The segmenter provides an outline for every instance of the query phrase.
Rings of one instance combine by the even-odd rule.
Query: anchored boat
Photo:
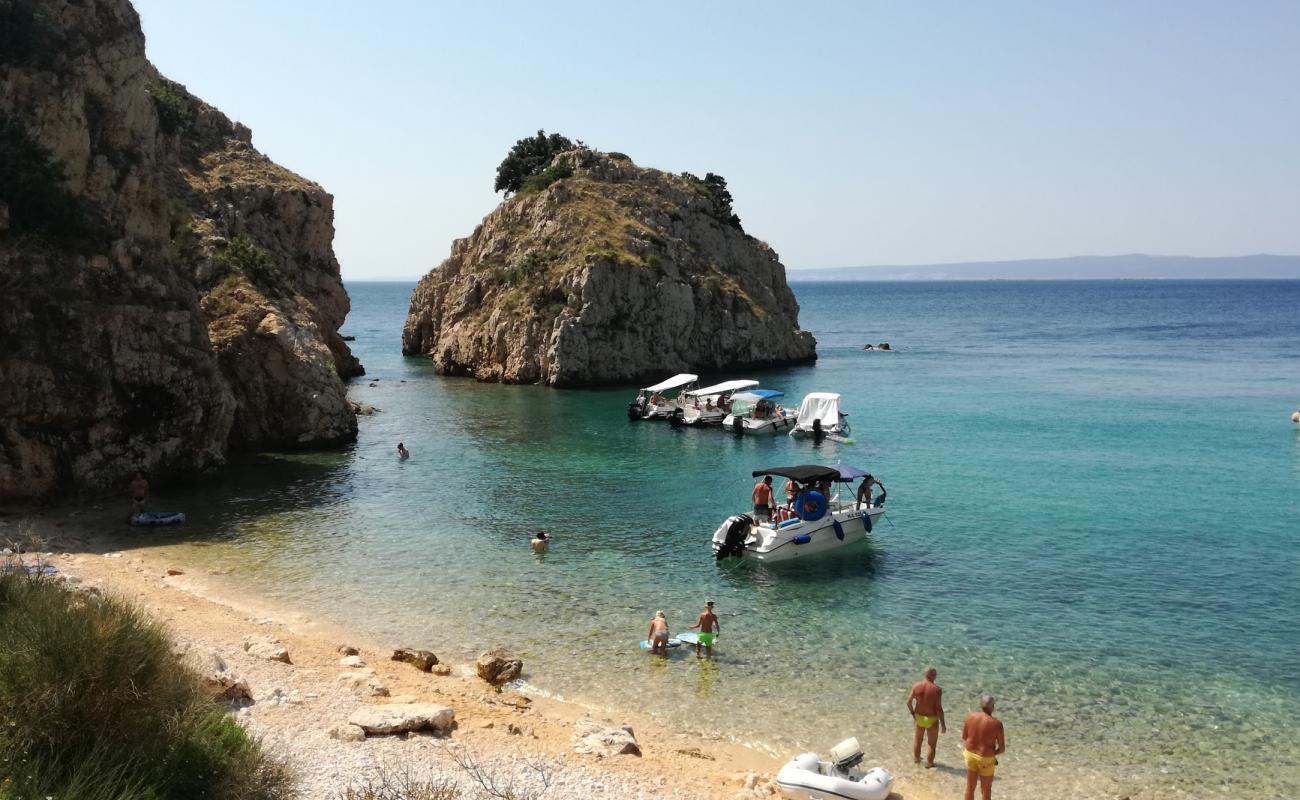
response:
[[[841,394],[825,392],[814,392],[805,396],[799,408],[797,422],[790,431],[790,436],[819,438],[823,436],[847,437],[851,432],[847,414],[841,410]]]
[[[867,472],[846,466],[801,465],[757,470],[752,473],[755,478],[771,475],[787,478],[798,490],[790,506],[777,506],[766,518],[757,512],[731,516],[716,529],[712,538],[713,553],[718,560],[735,557],[773,563],[823,554],[863,541],[871,531],[876,520],[885,513],[883,495],[875,500],[869,498],[872,477]],[[860,477],[866,487],[861,500],[853,495],[846,497],[841,489]]]
[[[739,434],[767,435],[792,429],[797,422],[797,414],[781,406],[777,401],[785,395],[779,391],[767,389],[755,389],[732,395],[730,412],[722,422],[724,428]]]
[[[710,386],[683,392],[677,411],[672,418],[672,423],[695,426],[720,425],[731,409],[731,398],[736,392],[759,386],[758,380],[732,380]]]
[[[693,374],[679,374],[657,384],[641,389],[635,399],[627,407],[628,417],[633,420],[648,419],[665,419],[672,416],[677,409],[684,393],[694,388],[698,381],[698,376]]]

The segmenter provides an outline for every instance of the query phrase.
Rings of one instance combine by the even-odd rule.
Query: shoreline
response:
[[[249,684],[254,700],[234,712],[243,725],[293,766],[300,778],[302,798],[330,798],[350,784],[408,768],[470,786],[466,774],[455,766],[456,753],[467,754],[528,784],[526,762],[544,763],[551,776],[547,797],[678,797],[684,800],[776,796],[764,790],[785,760],[739,743],[682,732],[633,709],[599,709],[529,687],[527,662],[522,677],[499,692],[474,674],[473,664],[453,664],[451,675],[434,675],[388,658],[396,647],[422,647],[420,642],[378,642],[357,629],[322,620],[263,599],[224,574],[210,575],[193,563],[164,550],[171,544],[149,544],[146,529],[124,528],[119,513],[102,506],[38,509],[0,517],[4,543],[22,533],[39,541],[48,561],[76,582],[129,600],[163,625],[182,648],[215,653]],[[456,730],[442,738],[419,734],[368,737],[360,742],[338,741],[327,734],[358,706],[404,699],[448,705],[456,711]],[[572,749],[573,723],[584,717],[632,727],[642,754],[603,757],[579,754]],[[892,799],[931,800],[960,796],[964,781],[943,775],[943,786],[927,786],[902,774],[910,765],[885,765],[895,776]],[[337,676],[353,668],[339,664],[342,644],[358,648],[365,665],[386,688],[389,696],[375,697],[340,683]],[[274,636],[288,649],[293,664],[258,659],[242,650],[245,637]],[[511,642],[472,642],[474,651],[513,646]]]

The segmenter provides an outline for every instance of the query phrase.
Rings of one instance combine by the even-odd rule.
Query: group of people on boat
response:
[[[782,505],[777,505],[774,500],[772,485],[774,480],[771,475],[765,475],[755,485],[752,491],[752,499],[755,519],[760,522],[779,523],[800,515],[802,510],[795,507],[799,497],[808,491],[816,491],[828,500],[831,496],[831,481],[827,479],[815,482],[801,483],[792,478],[787,480],[783,490],[787,501]],[[863,476],[855,497],[855,501],[859,509],[873,507],[874,502],[883,502],[886,492],[884,484],[869,473]],[[881,494],[877,500],[872,500],[872,489],[875,485],[881,488]]]

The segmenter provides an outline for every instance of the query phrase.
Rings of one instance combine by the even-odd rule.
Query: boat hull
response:
[[[872,528],[885,511],[884,507],[871,507],[860,509],[846,506],[829,512],[822,519],[814,521],[801,521],[773,529],[766,522],[754,525],[743,547],[737,555],[741,558],[766,563],[781,563],[821,556],[860,543],[868,537],[869,532],[863,518],[869,518]],[[714,534],[712,545],[715,558],[726,545],[727,533],[738,517],[732,517],[723,523]]]
[[[736,417],[729,415],[721,422],[725,430],[745,435],[771,435],[790,430],[796,423],[796,418],[790,415],[785,416],[760,419],[754,419],[750,417]],[[735,424],[738,419],[741,423],[742,429],[737,431]]]

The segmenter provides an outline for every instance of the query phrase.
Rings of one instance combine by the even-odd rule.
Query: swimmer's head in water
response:
[[[404,443],[399,441],[398,448],[404,448]]]

